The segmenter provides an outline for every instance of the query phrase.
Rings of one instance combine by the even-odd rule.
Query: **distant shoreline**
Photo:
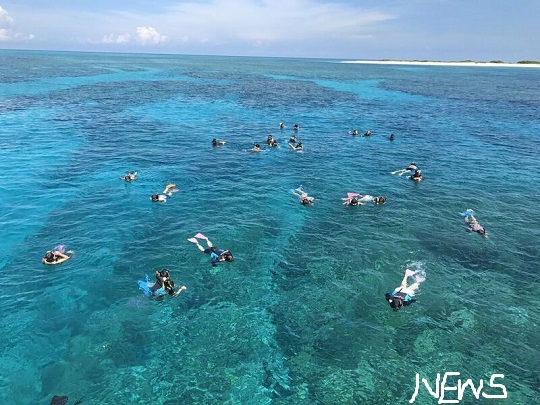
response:
[[[423,61],[391,60],[345,60],[340,63],[361,64],[373,64],[396,65],[439,66],[456,66],[467,67],[471,66],[490,67],[508,67],[531,68],[540,68],[540,64],[532,63],[508,63],[504,62],[500,63],[492,62],[476,62],[472,61],[460,62],[432,61]]]

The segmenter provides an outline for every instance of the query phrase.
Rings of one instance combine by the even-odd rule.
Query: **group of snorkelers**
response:
[[[351,206],[355,206],[364,205],[368,202],[372,202],[376,205],[381,205],[386,203],[386,197],[382,196],[375,197],[370,195],[363,195],[356,193],[348,193],[347,197],[342,198],[343,202],[343,205]],[[293,195],[295,196],[302,205],[312,205],[316,198],[309,196],[307,192],[302,189],[302,186],[293,190],[291,190]]]
[[[407,279],[417,274],[407,269],[401,285],[391,293],[386,293],[385,297],[392,308],[399,309],[416,301],[413,297],[421,281],[417,276],[414,283],[407,285]],[[223,250],[215,247],[209,239],[203,234],[199,233],[187,240],[196,245],[200,251],[210,256],[212,267],[221,262],[231,262],[235,259],[229,250]],[[173,297],[179,294],[187,288],[183,286],[175,290],[175,285],[171,278],[168,270],[156,270],[156,281],[149,291],[153,293],[161,289]],[[368,202],[372,202],[376,205],[386,204],[386,197],[366,195],[348,192],[347,197],[342,198],[344,206],[357,206],[364,205]],[[65,252],[63,245],[46,252],[42,260],[43,264],[60,264],[71,258],[70,252]],[[487,238],[488,236],[486,229],[480,224],[473,214],[472,209],[463,214],[469,232],[475,232]],[[414,161],[405,168],[390,173],[401,175],[413,173],[408,177],[412,180],[418,182],[424,179],[422,173]],[[162,192],[151,196],[152,202],[164,202],[175,193],[179,191],[174,184],[168,184]],[[312,205],[315,199],[300,187],[292,191],[302,205]],[[297,140],[296,135],[292,135],[289,140],[289,145],[293,150],[303,150],[303,144]],[[137,180],[138,171],[126,173],[121,179],[127,182]],[[278,142],[272,135],[268,135],[266,142],[269,147],[278,147]],[[214,138],[211,145],[215,147],[222,146],[227,142]],[[260,144],[255,144],[252,151],[261,151]],[[206,241],[206,248],[200,244],[198,238]],[[353,130],[348,133],[354,136],[358,135],[358,130]],[[296,123],[293,128],[296,133],[300,127]],[[362,136],[370,136],[372,131],[368,130]],[[285,129],[285,124],[279,123],[280,129]],[[390,140],[394,140],[394,134],[392,134]]]
[[[161,193],[152,194],[150,198],[152,202],[157,202],[162,203],[166,202],[169,197],[172,197],[173,193],[180,191],[176,188],[176,184],[168,184]],[[133,172],[126,172],[126,174],[119,179],[129,182],[137,180],[138,171]],[[220,142],[225,143],[224,141],[218,141]],[[214,138],[213,142],[217,140]]]
[[[288,144],[292,150],[299,151],[303,150],[303,146],[302,142],[299,142],[295,134],[290,137]],[[277,139],[270,133],[265,141],[268,147],[275,148],[279,146]],[[218,140],[217,138],[212,138],[212,147],[220,147],[225,145],[226,141],[222,140]],[[260,143],[254,143],[252,147],[247,151],[252,152],[260,152],[263,150]],[[293,129],[296,133],[299,129],[299,125],[294,123]],[[281,122],[279,125],[280,130],[286,128],[285,124]]]
[[[380,196],[375,197],[370,195],[363,195],[356,193],[348,193],[347,197],[342,198],[343,202],[343,205],[350,206],[355,206],[364,205],[368,202],[372,202],[376,205],[381,205],[386,203],[386,197]]]
[[[352,129],[354,130],[349,131],[349,135],[356,136],[360,135],[359,134],[359,131],[356,129]],[[366,130],[363,135],[360,136],[362,137],[368,137],[372,135],[371,130]]]
[[[190,242],[194,243],[200,251],[210,256],[210,261],[212,266],[215,267],[222,262],[231,262],[235,259],[230,250],[223,250],[213,245],[213,243],[206,236],[201,233],[197,233],[194,237],[186,239]],[[169,271],[165,269],[166,270],[158,270],[155,272],[156,276],[156,282],[148,289],[152,296],[162,296],[161,290],[172,297],[178,296],[183,291],[187,289],[185,285],[175,290],[175,284],[171,279]],[[199,243],[199,239],[204,240],[207,246],[206,248]]]

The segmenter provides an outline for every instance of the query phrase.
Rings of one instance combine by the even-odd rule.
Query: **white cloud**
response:
[[[0,28],[0,42],[7,41],[9,41],[10,40],[10,36],[8,30],[3,28]]]
[[[136,41],[143,45],[150,44],[158,44],[163,42],[166,40],[166,36],[160,34],[155,28],[151,27],[137,27],[136,32]]]
[[[0,28],[4,28],[3,29],[12,25],[14,21],[13,18],[9,16],[7,11],[2,8],[2,6],[0,6]]]
[[[255,47],[262,53],[280,55],[296,53],[301,54],[332,54],[335,49],[356,49],[360,43],[373,42],[384,22],[397,18],[395,14],[381,8],[367,8],[354,2],[345,2],[341,0],[207,0],[169,0],[168,5],[141,10],[134,7],[119,9],[103,4],[91,11],[69,8],[67,1],[62,9],[22,7],[17,8],[17,22],[23,27],[29,27],[38,33],[41,45],[50,44],[49,48],[70,49],[77,48],[98,50],[119,49],[134,51],[154,48],[174,52],[242,54]],[[80,21],[91,21],[91,24],[80,24]]]
[[[187,0],[187,2],[179,2],[165,10],[154,13],[139,14],[135,12],[107,11],[97,18],[102,21],[98,26],[112,27],[132,33],[129,43],[149,46],[165,43],[176,49],[183,49],[187,45],[219,46],[223,45],[248,46],[281,46],[288,42],[299,44],[304,42],[314,44],[318,42],[333,43],[341,43],[345,41],[364,41],[373,39],[373,29],[378,23],[398,18],[392,13],[362,8],[354,4],[313,0],[212,0],[201,2],[194,0]],[[167,30],[167,36],[160,34],[154,26]],[[135,33],[125,27],[129,24],[137,27]],[[107,36],[107,43],[120,43],[111,40],[112,36]]]
[[[118,35],[114,35],[112,34],[103,36],[102,42],[108,44],[124,44],[129,42],[131,38],[131,36],[128,32],[123,34]]]
[[[211,0],[207,2],[191,2],[181,3],[173,7],[160,17],[160,26],[168,26],[170,40],[175,43],[177,38],[187,35],[193,40],[204,39],[209,42],[218,43],[240,41],[256,44],[289,41],[336,41],[345,37],[362,38],[372,33],[369,31],[378,23],[397,18],[392,13],[366,9],[353,3],[347,4],[336,2],[324,2],[312,0],[239,0],[232,2],[228,0]]]
[[[34,38],[34,35],[25,35],[14,31],[13,28],[15,22],[13,18],[9,15],[7,11],[0,6],[0,42],[10,42],[24,40],[30,40]]]
[[[107,44],[127,44],[135,42],[142,45],[154,44],[160,44],[166,40],[166,36],[160,34],[155,28],[151,27],[137,27],[134,34],[126,33],[117,35],[113,34],[105,35],[102,38],[101,42]],[[184,39],[180,38],[179,41],[184,41]]]

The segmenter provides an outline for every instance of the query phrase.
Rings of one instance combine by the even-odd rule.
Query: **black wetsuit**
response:
[[[167,271],[167,275],[162,276],[160,272],[160,274],[156,274],[156,282],[150,289],[151,292],[154,293],[158,290],[162,288],[163,288],[167,291],[169,295],[173,295],[174,293],[174,283],[171,279],[170,281],[170,276],[168,272]]]
[[[216,267],[218,262],[220,261],[219,259],[221,258],[226,251],[220,249],[214,246],[204,250],[204,253],[209,254],[211,258],[211,263],[213,267]]]

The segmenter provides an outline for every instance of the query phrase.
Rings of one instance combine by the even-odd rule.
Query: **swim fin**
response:
[[[406,277],[410,277],[415,275],[416,273],[417,272],[407,269],[406,268],[405,275]]]
[[[198,240],[197,239],[193,237],[194,238],[188,238],[187,240],[193,243],[198,244]]]
[[[204,235],[202,233],[198,233],[193,237],[201,239],[208,240],[208,238]]]

